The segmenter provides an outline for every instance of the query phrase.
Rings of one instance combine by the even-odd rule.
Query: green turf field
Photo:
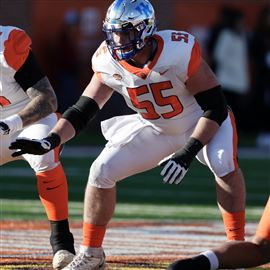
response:
[[[190,170],[186,176],[183,183],[180,186],[163,184],[159,174],[160,170],[159,168],[131,177],[123,181],[118,184],[118,204],[114,218],[122,218],[179,219],[219,219],[220,215],[216,205],[214,180],[212,175],[207,168],[196,161],[194,161]],[[3,166],[0,171],[0,178],[1,218],[6,219],[14,218],[31,219],[43,219],[44,215],[38,199],[36,188],[36,180],[34,175],[26,163],[21,161],[17,161]],[[257,221],[261,213],[261,210],[269,195],[270,191],[270,159],[241,159],[240,164],[246,177],[247,193],[247,220]],[[62,160],[68,178],[69,186],[69,193],[71,213],[71,218],[81,219],[83,197],[89,169],[92,159],[76,157],[77,158],[63,158]]]
[[[212,175],[206,167],[194,161],[182,184],[178,186],[163,184],[159,168],[131,177],[119,183],[117,190],[118,194],[117,199],[118,199],[114,220],[125,220],[144,219],[157,221],[208,220],[222,220],[216,202],[216,198],[214,180]],[[0,172],[0,220],[46,220],[45,214],[37,195],[36,184],[36,179],[33,172],[25,162],[17,161],[1,167]],[[241,158],[239,162],[246,178],[247,194],[247,221],[258,221],[265,203],[270,193],[270,159],[258,159],[250,158]],[[89,168],[94,159],[77,156],[75,157],[63,157],[62,160],[68,179],[69,184],[70,212],[70,220],[82,221],[84,189],[87,181]],[[121,267],[121,269],[132,269],[140,270],[144,268],[149,270],[153,268],[148,267],[136,266],[133,268],[130,262],[127,268]],[[17,265],[3,265],[1,269],[19,269]],[[22,269],[33,269],[32,265],[28,268],[22,264]],[[155,265],[154,269],[164,269],[163,265],[158,267]],[[48,265],[45,265],[43,269],[47,269]],[[258,270],[263,268],[257,268],[252,270]]]

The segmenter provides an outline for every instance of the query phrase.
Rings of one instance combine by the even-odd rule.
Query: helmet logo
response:
[[[149,5],[143,4],[145,3],[140,3],[140,5],[138,5],[135,9],[142,14],[146,16],[150,16],[151,15],[151,11]]]

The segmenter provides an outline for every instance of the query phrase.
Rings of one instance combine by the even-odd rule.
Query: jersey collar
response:
[[[143,79],[146,79],[149,74],[157,62],[160,56],[164,46],[164,42],[162,38],[158,35],[156,34],[152,37],[156,40],[157,44],[157,50],[155,55],[151,63],[143,68],[136,67],[131,65],[126,61],[125,60],[119,61],[120,65],[129,72]]]

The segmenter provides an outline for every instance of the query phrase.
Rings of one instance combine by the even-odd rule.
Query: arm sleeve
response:
[[[228,114],[228,112],[227,103],[224,95],[221,89],[221,85],[215,87],[199,93],[194,96],[197,102],[204,112],[202,116],[206,118],[210,119],[216,122],[220,126],[222,123],[226,118]]]
[[[38,81],[44,77],[45,77],[45,75],[38,64],[31,50],[30,51],[26,60],[23,64],[15,74],[14,77],[17,82],[22,88],[25,91],[29,88],[35,85]]]

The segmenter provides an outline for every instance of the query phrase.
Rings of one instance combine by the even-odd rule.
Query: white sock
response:
[[[87,255],[88,256],[93,255],[95,257],[101,257],[103,253],[103,248],[101,247],[96,248],[92,247],[85,246],[81,245],[80,248],[80,253],[83,253]]]
[[[210,270],[217,270],[219,266],[219,262],[217,257],[215,253],[213,251],[210,250],[206,251],[200,254],[206,256],[208,259],[210,263]]]

